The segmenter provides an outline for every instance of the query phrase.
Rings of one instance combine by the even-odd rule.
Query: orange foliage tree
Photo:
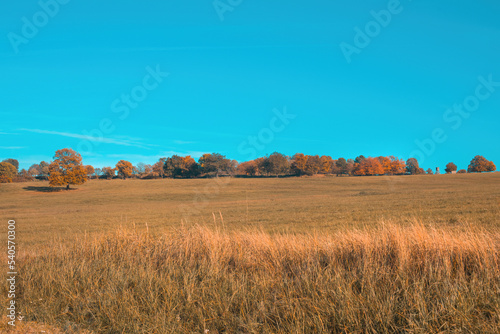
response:
[[[493,162],[486,159],[483,156],[477,155],[471,161],[468,167],[468,172],[491,172],[496,170],[496,167]]]
[[[322,163],[321,158],[317,155],[313,156],[306,156],[307,160],[305,168],[305,174],[310,175],[314,175],[319,173],[322,167]]]
[[[368,158],[362,159],[360,163],[355,163],[353,171],[354,175],[366,176],[375,175],[380,175],[384,174],[384,170],[383,166],[377,158]]]
[[[329,156],[321,156],[321,168],[320,173],[323,174],[331,174],[334,172],[335,166],[335,161]]]
[[[453,171],[457,171],[457,166],[452,162],[451,162],[446,165],[445,172],[449,174],[453,172]]]
[[[107,179],[112,179],[115,175],[116,169],[114,168],[108,167],[104,167],[101,169],[102,177],[103,177]]]
[[[393,156],[390,156],[391,164],[391,173],[389,174],[397,175],[404,174],[406,171],[406,164],[403,160]]]
[[[293,156],[292,161],[291,167],[292,169],[296,174],[301,175],[305,174],[308,157],[302,153],[298,153]]]
[[[185,178],[195,177],[199,175],[199,166],[196,162],[191,156],[187,156],[183,157],[177,155],[173,155],[175,156],[170,157],[165,160],[164,167],[164,172],[166,176],[174,178],[176,177]]]
[[[129,178],[132,176],[133,172],[133,167],[132,163],[129,162],[124,160],[120,160],[116,165],[115,167],[118,174],[118,175],[122,177],[122,179]]]
[[[391,160],[389,157],[385,157],[381,156],[377,158],[383,168],[384,174],[389,175],[393,174],[392,173],[392,169]]]
[[[0,165],[0,183],[9,183],[13,181],[16,177],[17,175],[17,171],[15,166],[8,162],[1,162]]]
[[[55,152],[54,161],[49,166],[49,186],[57,186],[66,185],[66,189],[69,189],[71,184],[76,185],[82,184],[87,181],[87,172],[85,168],[82,164],[82,159],[80,154],[71,149],[65,148]]]
[[[256,161],[254,160],[249,160],[251,161],[242,162],[242,163],[238,165],[237,172],[240,175],[252,176],[256,176],[259,172],[258,165]]]
[[[92,178],[92,177],[95,172],[95,171],[94,167],[90,165],[86,165],[85,167],[84,165],[87,175],[87,176],[89,179]]]

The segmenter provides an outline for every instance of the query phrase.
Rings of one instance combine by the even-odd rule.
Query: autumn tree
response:
[[[82,163],[81,155],[72,149],[65,148],[55,152],[54,160],[49,166],[49,186],[57,186],[66,185],[66,189],[69,189],[71,184],[76,185],[82,184],[87,181],[86,171]]]
[[[29,175],[27,170],[23,168],[24,169],[20,169],[22,170],[18,172],[16,179],[17,182],[22,182],[31,181],[33,178]]]
[[[349,171],[347,162],[345,158],[340,157],[336,162],[337,173],[337,177],[339,175],[349,174]]]
[[[428,168],[426,172],[428,175],[433,175],[434,174],[432,169],[430,168]]]
[[[9,163],[15,167],[16,171],[16,173],[19,169],[19,164],[18,160],[9,158],[10,159],[6,159],[1,162],[5,162]]]
[[[354,159],[354,164],[359,164],[367,158],[362,155],[359,156]]]
[[[445,172],[449,174],[453,172],[453,171],[457,171],[457,166],[452,162],[451,162],[446,165]]]
[[[43,179],[48,179],[49,173],[49,168],[50,164],[48,162],[44,161],[43,161],[39,163],[40,171],[39,177],[40,177]]]
[[[331,174],[334,172],[335,166],[335,160],[331,159],[333,158],[329,156],[321,156],[320,161],[321,159],[321,166],[320,173],[323,174]]]
[[[211,175],[219,176],[219,174],[224,173],[230,174],[234,170],[234,166],[231,160],[227,159],[224,155],[217,153],[210,154],[204,154],[200,157],[198,162],[202,171],[200,172]]]
[[[347,159],[346,164],[346,169],[347,175],[353,175],[354,164],[355,164],[353,159]]]
[[[144,168],[145,164],[143,162],[139,162],[136,167],[137,171],[139,175],[144,175],[145,171],[145,166]]]
[[[143,177],[148,177],[152,174],[153,170],[153,166],[149,164],[145,164],[144,167],[144,172],[142,176]]]
[[[142,162],[141,162],[137,164],[136,169],[137,172],[139,177],[144,178],[150,176],[150,175],[152,172],[152,165],[146,164]]]
[[[102,169],[100,168],[95,168],[94,171],[94,178],[98,179],[103,175],[102,173]]]
[[[266,158],[264,157],[260,157],[254,160],[257,171],[256,175],[262,175],[266,174]]]
[[[457,173],[458,174],[466,173],[468,172],[464,169],[460,169],[462,170],[458,170]]]
[[[132,163],[129,162],[124,160],[120,160],[115,166],[117,172],[119,176],[123,179],[130,178],[132,175],[133,171],[133,167]]]
[[[268,175],[274,175],[276,176],[281,175],[288,174],[290,169],[290,162],[286,156],[277,152],[275,152],[268,156],[264,158],[263,165],[264,169]]]
[[[90,180],[92,178],[95,172],[95,171],[94,167],[90,165],[88,165],[84,166],[84,167],[86,171],[87,176]]]
[[[17,175],[17,171],[15,167],[15,166],[8,162],[4,162],[6,161],[0,163],[0,183],[9,183],[13,181],[16,177]]]
[[[164,170],[165,176],[175,178],[175,177],[186,178],[194,177],[198,176],[200,172],[199,170],[199,166],[194,159],[190,156],[183,157],[175,155],[166,159],[164,166]]]
[[[392,162],[390,158],[388,157],[380,156],[376,158],[379,162],[382,167],[383,171],[383,174],[387,175],[391,175],[393,174],[392,169]]]
[[[413,158],[409,158],[406,162],[406,172],[409,174],[413,175],[424,174],[425,172],[421,167],[420,169],[417,159]]]
[[[300,176],[301,175],[305,174],[308,157],[302,153],[296,153],[292,158],[291,168],[294,173],[295,174]]]
[[[364,176],[380,175],[384,174],[384,169],[379,159],[369,157],[371,158],[365,158],[357,161],[362,161],[358,163],[355,163],[353,173],[355,175]]]
[[[391,173],[389,174],[396,175],[401,175],[405,173],[406,169],[406,165],[404,161],[403,160],[393,156],[390,156],[391,164]]]
[[[30,166],[28,170],[28,175],[32,177],[36,177],[41,174],[41,169],[39,165],[38,164],[34,164]]]
[[[259,173],[257,162],[254,160],[249,160],[251,161],[242,162],[242,163],[238,165],[237,172],[239,175],[254,176],[258,175]]]
[[[116,170],[115,168],[109,167],[104,167],[101,169],[102,177],[103,177],[107,179],[111,179],[115,176]]]
[[[152,171],[151,175],[156,178],[156,177],[160,177],[163,178],[164,176],[164,168],[165,162],[167,158],[160,158],[158,162],[155,163],[152,167]]]
[[[483,156],[477,155],[471,161],[468,167],[468,172],[474,173],[477,172],[491,172],[496,170],[496,167],[493,162],[486,159]]]
[[[307,156],[307,159],[304,172],[307,175],[313,175],[318,174],[322,167],[321,158],[317,155],[314,156]]]

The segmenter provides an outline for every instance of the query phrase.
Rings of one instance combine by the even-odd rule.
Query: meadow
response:
[[[24,318],[18,329],[19,334],[32,329],[58,333],[321,333],[433,333],[448,332],[497,333],[500,323],[500,173],[427,176],[262,178],[258,179],[232,178],[184,180],[93,180],[70,191],[51,191],[45,182],[2,184],[0,188],[0,215],[4,220],[16,218],[19,251],[20,294],[17,299]],[[2,299],[6,297],[6,285],[2,285]],[[3,321],[0,330],[9,330]]]
[[[314,231],[323,232],[343,231],[347,229],[376,227],[383,221],[391,221],[403,225],[417,221],[438,226],[458,226],[468,224],[489,228],[500,227],[500,173],[472,174],[369,177],[319,177],[250,179],[240,178],[201,179],[113,180],[92,180],[80,186],[72,186],[73,190],[52,192],[47,182],[33,182],[2,184],[0,188],[0,217],[17,220],[20,240],[27,246],[48,242],[60,237],[63,242],[120,228],[148,227],[152,233],[162,233],[181,226],[214,224],[214,218],[228,230],[239,230],[247,228],[257,228],[269,232],[309,233]],[[0,231],[3,238],[7,231]]]

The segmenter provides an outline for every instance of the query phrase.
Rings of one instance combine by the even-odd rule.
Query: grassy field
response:
[[[500,173],[455,175],[374,177],[323,177],[268,179],[133,180],[91,181],[70,191],[51,191],[45,182],[6,184],[0,186],[0,216],[4,220],[16,218],[20,278],[17,302],[25,318],[16,333],[40,332],[55,333],[279,333],[440,333],[445,332],[498,333],[500,320]],[[7,285],[2,284],[0,294],[5,301]],[[8,331],[5,319],[0,325],[0,332]]]
[[[361,177],[331,177],[247,179],[144,180],[93,180],[70,191],[51,192],[47,182],[4,184],[0,185],[0,218],[17,220],[20,239],[25,246],[48,242],[59,236],[65,241],[81,236],[113,230],[119,227],[143,227],[147,224],[152,233],[169,231],[174,227],[197,224],[214,224],[214,214],[218,224],[224,223],[226,230],[257,227],[269,232],[308,232],[315,231],[330,232],[352,228],[375,227],[383,220],[404,224],[417,220],[425,224],[440,226],[470,224],[491,228],[500,227],[500,173],[485,174],[467,174],[428,176]],[[1,230],[3,238],[6,232]]]

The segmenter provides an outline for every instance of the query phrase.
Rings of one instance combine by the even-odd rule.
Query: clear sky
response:
[[[119,159],[152,164],[161,157],[177,154],[199,156],[205,152],[219,152],[240,161],[278,151],[288,155],[298,152],[343,157],[395,155],[405,159],[415,155],[421,162],[421,167],[442,167],[451,160],[464,169],[475,155],[480,154],[500,165],[500,2],[491,0],[466,1],[462,0],[320,1],[209,0],[167,1],[24,0],[0,2],[0,159],[17,158],[24,168],[52,157],[57,149],[68,147],[81,151],[85,164],[114,166]]]

